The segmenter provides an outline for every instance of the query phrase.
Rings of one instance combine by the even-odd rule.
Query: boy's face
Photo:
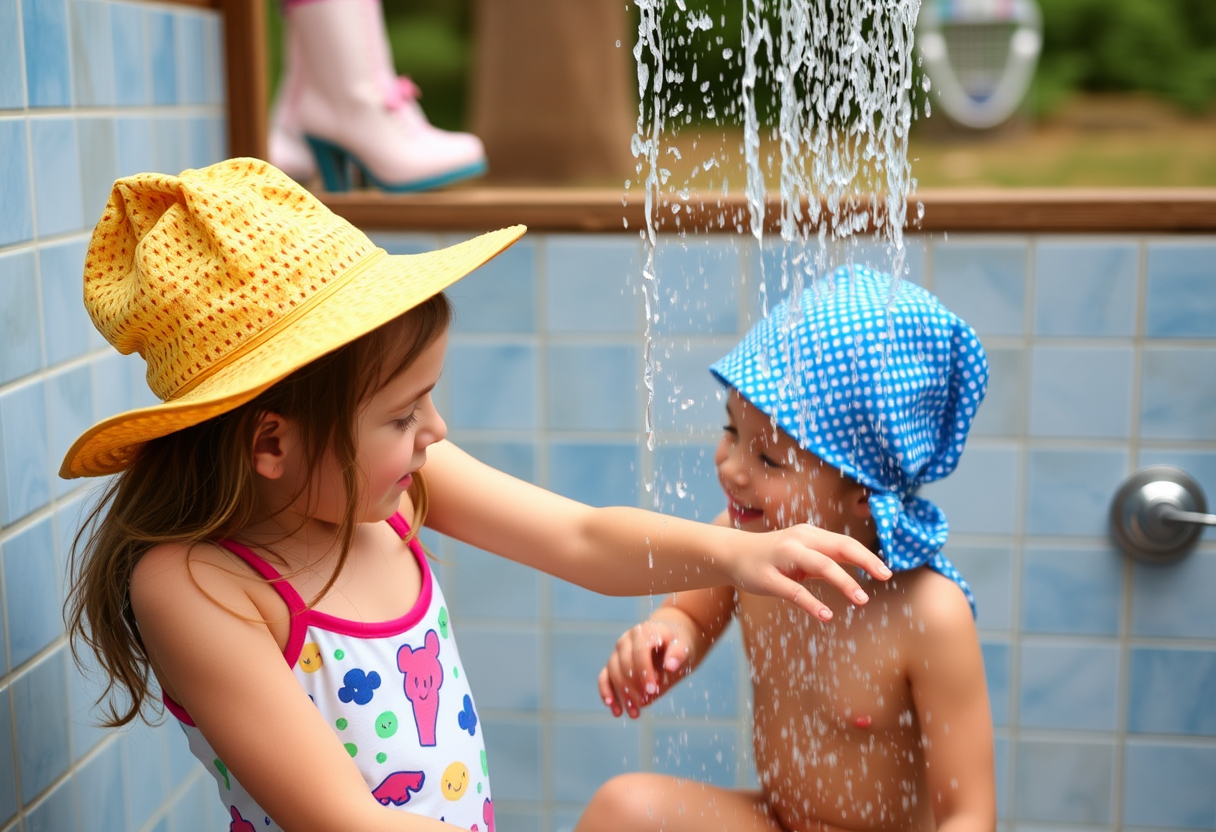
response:
[[[727,513],[735,527],[750,531],[768,531],[808,522],[830,531],[851,534],[860,539],[869,518],[868,494],[864,488],[815,456],[799,447],[795,441],[735,390],[731,390],[726,406],[727,423],[715,454],[718,479],[728,499]]]

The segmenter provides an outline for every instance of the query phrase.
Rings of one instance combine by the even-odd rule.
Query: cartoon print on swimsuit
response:
[[[458,723],[460,728],[466,731],[471,736],[475,735],[478,718],[474,710],[473,704],[470,695],[465,694],[463,698],[463,708],[458,715]]]
[[[315,642],[310,642],[303,645],[298,662],[298,666],[306,673],[314,673],[322,667],[323,663],[320,646]]]
[[[229,832],[255,832],[256,828],[252,822],[243,818],[239,810],[236,806],[230,806],[230,815],[232,818],[229,828]]]
[[[397,654],[398,669],[404,674],[404,693],[411,703],[415,719],[420,745],[424,747],[436,746],[436,727],[438,718],[439,692],[443,682],[443,669],[438,657],[440,648],[438,634],[432,629],[426,633],[423,646],[416,649],[403,644]]]
[[[450,764],[445,770],[442,776],[440,785],[443,796],[450,801],[456,801],[463,797],[471,779],[469,771],[466,765],[459,760]]]
[[[386,806],[391,805],[400,806],[405,804],[411,799],[411,792],[415,793],[421,790],[425,781],[425,775],[423,771],[397,771],[390,774],[371,792],[381,805]]]
[[[367,673],[358,667],[347,672],[343,678],[344,685],[337,691],[338,699],[344,703],[353,702],[358,705],[366,705],[372,700],[375,690],[380,687],[381,681],[379,674],[375,671]]]
[[[495,819],[492,801],[490,798],[486,798],[483,803],[483,819],[486,825],[486,832],[495,832]]]

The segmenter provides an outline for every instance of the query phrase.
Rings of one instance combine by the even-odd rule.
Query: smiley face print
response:
[[[319,644],[311,642],[303,645],[298,662],[298,666],[306,673],[314,673],[321,668],[323,663]]]
[[[440,785],[443,796],[450,801],[455,801],[460,799],[467,789],[470,780],[468,768],[462,762],[454,762],[443,773]]]

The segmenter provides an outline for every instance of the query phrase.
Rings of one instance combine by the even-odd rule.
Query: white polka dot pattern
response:
[[[988,363],[976,333],[929,292],[916,285],[858,266],[845,266],[806,289],[794,308],[784,300],[725,357],[710,367],[711,372],[776,421],[800,446],[867,486],[884,559],[894,571],[926,565],[958,583],[974,608],[974,599],[965,581],[941,551],[948,537],[948,522],[939,507],[915,494],[921,485],[944,477],[956,468],[988,381]]]

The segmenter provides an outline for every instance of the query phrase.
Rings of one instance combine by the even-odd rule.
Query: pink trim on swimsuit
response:
[[[431,602],[433,577],[424,552],[416,536],[408,545],[421,570],[421,589],[415,604],[402,616],[388,621],[368,623],[354,621],[309,609],[295,588],[271,565],[244,545],[231,540],[222,539],[218,543],[241,558],[272,585],[287,605],[292,616],[287,643],[282,653],[289,667],[295,667],[302,650],[308,628],[314,625],[326,631],[362,638],[375,638],[391,636],[404,632],[414,626],[425,614]],[[187,711],[170,698],[168,694],[161,694],[166,709],[178,719],[188,725],[195,726]],[[409,524],[398,512],[386,521],[403,540],[410,531]]]

